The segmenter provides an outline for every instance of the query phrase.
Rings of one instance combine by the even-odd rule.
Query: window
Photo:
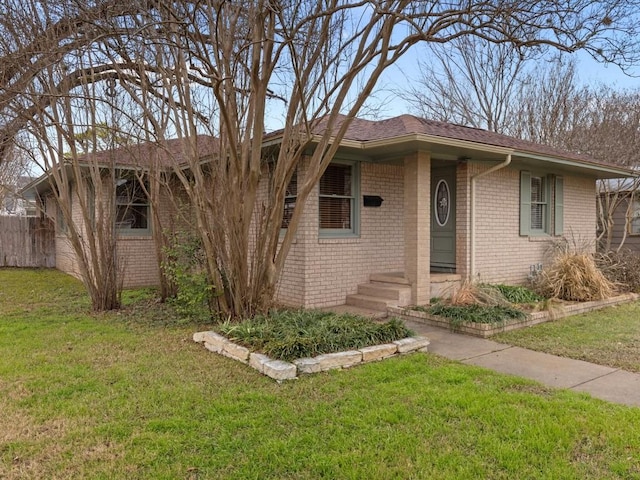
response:
[[[358,189],[359,185],[357,163],[333,162],[326,170],[320,180],[319,191],[319,227],[321,235],[329,236],[354,235],[358,233]]]
[[[629,233],[633,235],[640,235],[640,199],[634,198],[632,207],[630,213],[631,215],[629,225]]]
[[[65,235],[69,235],[69,226],[64,216],[62,208],[58,204],[57,207],[56,214],[56,218],[57,228],[58,234]],[[71,207],[71,204],[68,205]]]
[[[281,228],[288,228],[294,210],[296,205],[297,193],[297,171],[293,173],[293,175],[286,190],[285,197],[284,210]]]
[[[96,222],[95,219],[96,214],[95,197],[95,190],[94,185],[90,178],[84,179],[84,184],[86,192],[86,204],[88,211],[88,215],[91,227],[95,229]]]
[[[116,227],[120,233],[129,234],[150,234],[149,215],[149,204],[146,192],[148,188],[148,180],[142,180],[134,173],[122,174],[116,181]]]
[[[548,215],[547,210],[548,205],[547,202],[548,193],[547,188],[547,179],[544,177],[531,176],[530,184],[531,192],[531,231],[540,231],[542,232],[546,230],[547,220]]]
[[[69,235],[69,225],[64,215],[63,210],[63,201],[60,197],[59,199],[51,198],[56,204],[56,215],[57,233],[63,235]],[[69,216],[73,215],[72,214],[72,208],[73,204],[72,199],[73,184],[69,184],[68,188],[66,204],[67,204]]]
[[[520,182],[520,235],[526,236],[545,235],[563,235],[563,205],[564,189],[563,178],[559,176],[537,174],[522,170]]]

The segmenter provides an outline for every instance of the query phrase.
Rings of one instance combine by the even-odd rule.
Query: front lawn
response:
[[[496,335],[493,340],[562,356],[578,359],[640,373],[640,303],[636,302],[585,314],[578,315],[524,329]]]
[[[368,478],[372,479],[547,478],[640,478],[640,409],[606,403],[578,393],[552,390],[529,381],[509,377],[426,354],[414,354],[341,371],[302,377],[296,381],[279,384],[232,360],[212,354],[190,340],[192,333],[212,326],[188,324],[176,317],[170,307],[155,303],[148,292],[128,292],[124,311],[97,315],[88,314],[89,303],[76,282],[57,272],[0,269],[0,479],[58,478],[159,479],[271,479]]]

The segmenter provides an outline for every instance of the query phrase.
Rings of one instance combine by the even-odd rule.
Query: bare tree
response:
[[[585,102],[589,89],[578,87],[575,61],[560,56],[544,62],[536,68],[525,73],[521,79],[512,99],[513,107],[512,115],[508,133],[516,137],[535,142],[562,148],[568,147],[567,140],[574,127],[579,124],[586,107]]]
[[[171,136],[183,139],[183,167],[172,169],[193,206],[195,222],[207,254],[209,276],[217,295],[219,312],[232,316],[244,316],[269,307],[308,196],[331,161],[350,124],[372,92],[381,73],[419,43],[447,43],[463,37],[477,37],[489,43],[511,46],[524,56],[541,45],[565,51],[584,49],[605,60],[622,63],[635,60],[635,2],[579,0],[563,2],[520,1],[504,3],[366,1],[353,3],[334,0],[291,2],[257,0],[242,3],[205,1],[149,2],[99,2],[95,8],[82,7],[79,2],[55,0],[67,9],[53,9],[54,0],[35,2],[26,15],[11,10],[24,24],[31,15],[41,21],[33,36],[56,44],[43,56],[37,42],[5,42],[0,59],[30,59],[25,68],[2,73],[10,88],[0,91],[3,138],[11,138],[29,122],[35,135],[44,138],[43,128],[51,128],[62,120],[67,129],[75,124],[73,109],[55,113],[77,89],[114,79],[139,109],[140,117],[128,119],[162,148]],[[283,239],[280,232],[287,186],[304,157],[307,168],[298,178],[297,201]],[[273,149],[265,152],[265,115],[274,102],[284,107],[282,130],[272,137]],[[216,137],[216,155],[201,159],[197,134],[204,132]],[[75,23],[70,32],[51,32],[47,25],[65,25],[71,18]],[[43,79],[39,73],[55,65],[58,77]],[[54,149],[57,156],[71,139],[68,134]],[[260,198],[259,190],[265,184],[269,195]]]
[[[637,153],[640,146],[640,90],[627,90],[617,91],[602,85],[600,88],[582,92],[579,100],[574,107],[579,118],[568,132],[563,146],[613,164],[637,169],[638,163]],[[598,183],[599,190],[597,199],[598,211],[598,236],[599,246],[604,252],[614,248],[618,251],[624,244],[632,217],[633,200],[640,185],[640,180],[635,178],[604,181]],[[614,228],[614,212],[621,208],[626,208],[624,233],[618,246],[612,244]]]
[[[430,44],[429,53],[419,64],[420,76],[416,84],[410,87],[408,92],[399,93],[405,98],[418,114],[427,118],[505,133],[509,127],[514,116],[515,104],[513,100],[526,71],[527,66],[540,55],[526,56],[512,45],[503,43],[494,43],[479,37],[462,36],[446,44]]]
[[[68,252],[71,268],[79,275],[88,291],[95,311],[119,308],[122,282],[120,271],[123,266],[118,263],[115,226],[117,218],[117,207],[115,203],[117,162],[115,147],[119,147],[124,136],[118,126],[124,111],[105,93],[103,84],[87,81],[61,96],[56,88],[57,80],[65,74],[59,64],[48,68],[38,74],[38,90],[23,92],[24,97],[46,98],[47,108],[38,110],[36,115],[23,119],[24,123],[18,143],[48,176],[47,196],[39,200],[46,205],[46,211],[56,220],[58,231],[66,238],[59,252]],[[78,65],[91,61],[90,57],[84,55],[75,59]]]
[[[28,157],[18,149],[13,146],[7,153],[6,160],[0,164],[0,209],[1,211],[6,199],[12,198],[12,202],[17,199],[18,191],[21,186],[21,178],[28,174],[29,170],[29,164]]]

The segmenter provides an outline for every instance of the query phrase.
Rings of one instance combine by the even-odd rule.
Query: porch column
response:
[[[430,298],[430,210],[431,206],[430,189],[431,162],[429,152],[419,151],[405,157],[404,164],[404,181],[405,275],[406,279],[410,282],[412,291],[412,304],[427,304]]]

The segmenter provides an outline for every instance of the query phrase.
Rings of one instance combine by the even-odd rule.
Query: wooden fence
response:
[[[49,219],[34,217],[24,217],[0,216],[0,267],[55,267],[55,231],[53,222]]]

